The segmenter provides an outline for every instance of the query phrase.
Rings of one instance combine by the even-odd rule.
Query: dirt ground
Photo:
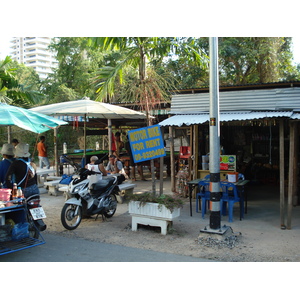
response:
[[[41,194],[42,204],[47,216],[45,221],[47,225],[47,231],[56,234],[72,237],[77,237],[90,240],[139,248],[208,259],[223,262],[300,262],[300,247],[299,243],[300,233],[300,210],[298,206],[293,209],[292,230],[280,230],[279,203],[279,189],[275,186],[248,186],[248,212],[243,220],[239,220],[238,204],[234,212],[234,221],[230,224],[226,217],[222,217],[221,226],[228,226],[229,237],[199,232],[209,224],[209,214],[202,219],[201,214],[195,212],[195,204],[193,200],[193,213],[191,217],[188,197],[186,200],[180,216],[173,221],[173,226],[166,235],[161,235],[160,228],[140,225],[135,233],[131,229],[131,217],[128,211],[128,202],[119,204],[115,214],[111,219],[103,220],[100,216],[96,221],[95,218],[83,219],[77,230],[69,231],[61,225],[60,214],[65,200],[63,194],[56,196],[50,196],[46,193]],[[149,176],[147,181],[136,181],[135,192],[151,190],[151,180]],[[164,178],[164,193],[170,193],[170,178]],[[157,190],[159,187],[159,182],[157,182]]]

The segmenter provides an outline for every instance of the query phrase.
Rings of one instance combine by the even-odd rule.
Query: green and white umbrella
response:
[[[19,107],[6,104],[7,103],[0,103],[0,126],[10,126],[14,125],[24,129],[36,133],[41,133],[51,129],[53,129],[59,126],[68,124],[67,122],[51,117],[47,115]]]

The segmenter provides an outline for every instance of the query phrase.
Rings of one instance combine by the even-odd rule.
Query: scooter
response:
[[[117,208],[117,200],[116,195],[118,195],[120,191],[118,185],[122,183],[125,179],[124,174],[117,174],[108,177],[93,184],[89,187],[89,180],[87,177],[90,175],[98,174],[100,173],[83,168],[79,172],[79,178],[74,178],[69,185],[68,193],[71,197],[65,203],[61,212],[61,222],[64,227],[69,230],[73,230],[77,228],[81,222],[83,216],[89,216],[96,215],[96,220],[99,214],[103,217],[110,218],[114,215]]]
[[[10,201],[14,204],[23,205],[24,208],[26,213],[26,218],[29,225],[28,227],[29,235],[29,236],[33,238],[38,239],[39,235],[40,232],[46,230],[46,225],[43,220],[46,216],[45,212],[40,204],[40,196],[39,194],[35,194],[33,195],[32,195],[27,198],[20,198],[14,199]]]

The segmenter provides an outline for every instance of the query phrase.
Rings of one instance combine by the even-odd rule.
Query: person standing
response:
[[[40,141],[37,145],[38,156],[39,160],[39,167],[42,168],[43,168],[44,164],[47,169],[51,168],[50,167],[50,163],[48,157],[47,151],[47,147],[45,143],[45,136],[40,136]]]
[[[15,160],[14,155],[14,146],[11,144],[5,143],[7,144],[3,144],[3,146],[1,150],[1,153],[3,157],[3,159],[4,160],[0,161],[0,183],[2,184],[3,188],[7,188],[6,182],[5,179],[6,174],[12,162]]]
[[[136,181],[136,175],[135,168],[137,165],[137,169],[140,177],[142,181],[146,181],[145,176],[144,178],[142,164],[140,163],[134,163],[134,159],[133,158],[131,149],[129,140],[127,135],[127,141],[125,142],[125,146],[124,146],[130,158],[130,162],[129,163],[131,167],[130,176],[130,178],[134,181]]]
[[[18,187],[21,187],[25,198],[27,198],[32,195],[39,194],[39,189],[37,183],[37,177],[35,164],[31,163],[29,149],[29,145],[24,143],[19,143],[15,149],[15,154],[16,158],[11,164],[6,174],[5,179],[7,186],[12,189],[14,183],[17,183]]]

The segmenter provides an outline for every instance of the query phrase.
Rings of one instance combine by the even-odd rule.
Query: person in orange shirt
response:
[[[40,169],[41,167],[42,169],[45,164],[45,166],[48,170],[50,168],[50,164],[47,153],[47,147],[45,143],[45,136],[40,136],[40,141],[37,145],[38,156],[39,160],[39,165]]]

